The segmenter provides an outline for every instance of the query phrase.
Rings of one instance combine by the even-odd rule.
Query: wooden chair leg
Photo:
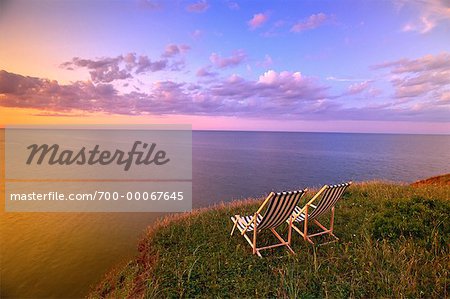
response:
[[[236,220],[236,222],[235,222],[231,232],[230,236],[232,236],[237,226],[237,222],[239,220]]]
[[[256,254],[257,252],[256,245],[257,229],[255,228],[253,232],[253,243],[252,248],[253,246],[253,254]]]
[[[289,222],[288,231],[288,242],[289,246],[291,244],[292,230],[292,216]]]
[[[331,235],[333,232],[334,220],[334,216],[335,208],[334,205],[331,210],[330,228]]]
[[[307,235],[308,215],[308,206],[306,206],[305,213],[304,226],[304,230],[303,234],[304,240],[307,240],[308,239]]]

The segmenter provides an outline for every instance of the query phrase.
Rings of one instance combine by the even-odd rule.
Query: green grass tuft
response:
[[[450,223],[449,186],[423,186],[419,187],[372,182],[352,185],[336,208],[335,233],[340,239],[338,243],[314,247],[303,241],[297,233],[293,235],[293,248],[298,254],[290,256],[284,248],[263,251],[263,260],[252,255],[250,246],[237,232],[233,237],[228,236],[232,226],[230,216],[236,214],[252,214],[261,203],[261,199],[231,203],[165,218],[151,227],[139,245],[140,255],[121,269],[111,273],[89,294],[91,298],[145,298],[240,297],[330,298],[417,297],[445,298],[448,294]],[[275,241],[271,233],[263,233],[258,237],[262,245]],[[304,200],[308,199],[315,193],[311,190]]]

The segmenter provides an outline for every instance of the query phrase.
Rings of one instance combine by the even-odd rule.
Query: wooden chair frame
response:
[[[312,204],[321,196],[324,191],[328,189],[329,185],[324,185],[319,191],[310,201],[308,201],[305,205],[298,213],[294,214],[290,222],[295,231],[296,231],[303,237],[305,241],[307,241],[313,245],[316,245],[311,238],[326,234],[327,234],[333,238],[333,240],[323,243],[318,244],[323,245],[336,242],[340,239],[335,235],[333,234],[334,222],[335,206],[331,206],[330,226],[331,227],[327,228],[323,225],[316,219],[313,219],[313,221],[316,225],[322,229],[322,231],[317,233],[311,234],[308,233],[308,220],[309,215],[308,211],[310,206],[316,209],[316,206]],[[303,231],[295,225],[293,220],[300,216],[303,213],[305,216],[303,226]],[[352,181],[347,184],[352,185]]]
[[[243,230],[238,226],[238,222],[244,223],[239,215],[235,215],[236,221],[232,229],[230,236],[232,236],[237,226],[240,231],[241,231],[241,235],[245,238],[252,248],[252,253],[257,255],[262,259],[261,250],[269,249],[282,246],[286,246],[290,253],[295,254],[294,250],[290,247],[292,236],[292,222],[293,218],[291,215],[288,220],[287,220],[289,224],[287,241],[282,238],[274,228],[270,228],[270,230],[280,242],[276,244],[268,246],[262,247],[257,248],[257,237],[258,231],[257,222],[258,216],[264,208],[268,202],[272,199],[275,194],[273,191],[267,197],[259,208],[254,214],[251,222],[247,223]],[[246,234],[248,229],[252,223],[253,221],[253,234],[252,239]],[[306,193],[307,189],[305,189],[301,197]]]

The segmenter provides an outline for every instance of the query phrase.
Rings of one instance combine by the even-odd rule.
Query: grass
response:
[[[253,297],[318,298],[371,298],[375,297],[404,298],[430,297],[435,298],[446,298],[448,294],[450,224],[450,186],[421,185],[417,187],[376,182],[353,184],[336,207],[335,233],[340,239],[338,243],[315,247],[303,241],[297,233],[293,235],[293,248],[298,254],[290,256],[284,248],[263,251],[263,259],[252,255],[250,245],[238,234],[228,236],[232,225],[229,217],[234,214],[252,214],[261,203],[261,199],[256,199],[230,203],[164,218],[150,228],[139,245],[139,255],[127,264],[109,273],[89,294],[90,298],[132,298]],[[261,234],[262,244],[275,241],[270,234]],[[311,190],[305,200],[314,195]]]

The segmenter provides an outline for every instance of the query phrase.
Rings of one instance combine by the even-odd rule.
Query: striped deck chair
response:
[[[302,208],[296,206],[293,213],[294,221],[292,222],[292,226],[304,239],[314,245],[314,243],[311,238],[319,235],[328,234],[335,239],[331,241],[319,245],[323,245],[328,243],[335,242],[339,240],[333,233],[334,215],[335,206],[338,200],[340,199],[347,188],[353,183],[351,182],[341,184],[328,186],[328,185],[323,186],[321,190]],[[317,219],[317,218],[330,210],[331,209],[330,227],[329,229],[322,225]],[[308,234],[308,225],[311,220],[320,227],[323,231],[313,234]],[[303,231],[294,224],[301,224],[303,221]],[[312,204],[320,198],[317,205]]]
[[[274,230],[286,221],[289,223],[295,207],[296,207],[300,200],[307,190],[303,190],[277,193],[271,192],[259,208],[254,215],[246,216],[235,215],[230,218],[234,224],[231,233],[232,236],[237,226],[241,233],[253,249],[253,254],[257,254],[261,258],[260,250],[272,248],[280,246],[286,246],[290,252],[295,253],[290,246],[292,228],[289,224],[288,235],[288,240],[286,241]],[[256,244],[257,240],[257,234],[264,229],[268,229],[276,236],[280,243],[273,245],[258,248]],[[247,232],[253,232],[253,236],[252,241],[248,235],[247,237]],[[260,214],[267,205],[264,215]]]

